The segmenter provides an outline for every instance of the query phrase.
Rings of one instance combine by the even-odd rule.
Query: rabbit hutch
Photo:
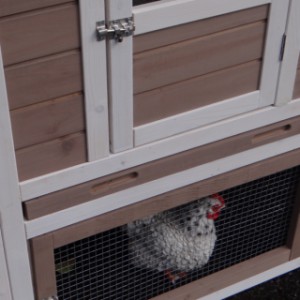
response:
[[[300,0],[76,0],[0,0],[0,298],[4,300],[106,300],[223,299],[272,278],[300,267],[300,65]]]

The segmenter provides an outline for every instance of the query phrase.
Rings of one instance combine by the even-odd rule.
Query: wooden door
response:
[[[0,42],[3,54],[4,67],[16,157],[20,182],[42,175],[108,156],[109,151],[107,80],[106,55],[106,43],[98,43],[95,32],[96,22],[105,18],[105,7],[104,0],[72,1],[45,0],[42,4],[38,1],[20,1],[8,2],[4,0],[0,0]]]
[[[132,7],[136,30],[133,39],[126,39],[126,43],[119,47],[115,42],[111,46],[114,52],[111,56],[110,65],[111,96],[110,100],[111,108],[110,114],[112,122],[118,124],[111,127],[112,151],[117,152],[166,138],[241,114],[274,104],[277,80],[280,65],[279,56],[282,38],[285,28],[289,1],[271,0],[242,1],[230,0],[225,1],[197,0],[187,1],[183,0],[167,1],[162,0]],[[107,0],[110,12],[109,18],[118,14],[122,10],[125,15],[130,16],[131,1]],[[123,93],[125,85],[127,89]]]
[[[292,0],[290,3],[289,15],[285,37],[285,45],[284,50],[281,70],[278,88],[277,105],[283,105],[288,103],[293,100],[299,99],[300,95],[300,67],[299,63],[300,47],[300,3],[296,0]]]

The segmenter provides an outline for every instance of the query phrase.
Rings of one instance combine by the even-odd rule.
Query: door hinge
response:
[[[279,61],[283,61],[285,49],[286,41],[286,39],[287,37],[285,33],[282,37],[281,47],[280,48],[280,52]]]
[[[96,30],[97,40],[100,41],[105,40],[106,38],[115,40],[118,42],[122,42],[124,37],[127,37],[132,35],[135,29],[135,27],[134,22],[132,17],[128,18],[111,21],[106,25],[105,21],[97,22],[96,25]]]

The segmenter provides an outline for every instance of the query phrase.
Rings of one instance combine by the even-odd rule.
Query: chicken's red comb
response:
[[[213,198],[214,198],[218,200],[222,203],[222,207],[226,206],[225,205],[225,200],[224,199],[220,194],[216,193],[210,196]]]

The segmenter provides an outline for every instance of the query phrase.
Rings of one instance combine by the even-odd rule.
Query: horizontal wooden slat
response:
[[[31,219],[35,218],[98,198],[105,195],[147,182],[172,174],[230,155],[264,144],[286,137],[296,134],[300,132],[300,118],[292,119],[281,122],[232,137],[178,154],[117,173],[94,180],[66,189],[59,191],[28,201],[24,205],[24,209],[26,218]],[[261,135],[265,132],[264,139],[256,140],[257,135]]]
[[[205,296],[239,282],[269,270],[289,261],[289,256],[290,250],[284,247],[281,247],[265,253],[233,266],[188,284],[183,286],[179,289],[176,289],[150,299],[151,300],[187,300],[198,299]]]
[[[87,162],[85,134],[83,133],[78,133],[70,135],[52,141],[44,143],[21,149],[16,151],[16,155],[19,178],[21,181],[72,166],[82,163]]]
[[[0,0],[0,16],[5,16],[13,14],[27,11],[59,4],[70,2],[74,2],[74,0],[46,0],[40,1],[42,0],[25,0],[27,1],[21,0]]]
[[[293,99],[296,99],[300,97],[300,69],[298,64],[298,69],[296,74],[296,78],[294,88]]]
[[[63,136],[85,130],[83,95],[78,93],[64,97],[19,109],[12,111],[11,114],[12,125],[15,149],[18,149],[55,139],[62,136]]]
[[[138,126],[146,123],[151,122],[176,114],[207,105],[226,99],[250,92],[259,89],[259,83],[261,66],[261,62],[257,60],[252,62],[215,72],[178,83],[135,95],[134,100],[134,125]]]
[[[10,110],[40,102],[56,98],[76,92],[82,91],[83,88],[80,52],[78,51],[73,51],[51,56],[12,66],[5,69],[6,80],[9,99]]]
[[[150,215],[155,214],[212,194],[227,189],[267,176],[284,170],[296,166],[300,164],[300,148],[293,151],[271,158],[219,175],[207,179],[182,188],[177,189],[116,210],[98,216],[58,230],[53,232],[54,242],[54,247],[57,248],[87,237],[128,223],[134,220],[143,218]]]
[[[253,24],[247,25],[199,38],[141,53],[134,56],[134,92],[135,94],[154,89],[166,85],[178,82],[225,68],[261,58],[263,50],[266,22],[258,22]]]
[[[3,58],[5,66],[32,59],[69,50],[78,48],[80,46],[79,37],[79,26],[78,7],[73,3],[54,7],[4,18],[0,20],[0,41],[2,49]]]
[[[267,19],[269,10],[269,5],[265,5],[244,10],[223,15],[194,22],[157,31],[152,32],[134,37],[134,53],[143,52],[141,51],[149,50],[190,39],[191,39],[210,34],[220,31],[232,28],[261,20]]]

